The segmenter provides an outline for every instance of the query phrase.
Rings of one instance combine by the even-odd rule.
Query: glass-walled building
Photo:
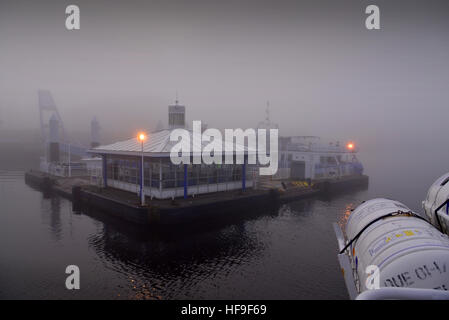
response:
[[[243,188],[243,165],[219,164],[208,165],[204,164],[175,165],[171,163],[170,158],[158,158],[144,157],[144,191],[146,196],[153,197],[160,199],[184,196],[184,186],[187,186],[187,195],[192,195],[224,191],[234,190]],[[141,163],[141,157],[123,156],[115,155],[103,155],[106,159],[106,177],[104,185],[132,192],[139,192],[141,175],[140,169]],[[245,188],[253,186],[253,178],[248,168],[246,174]],[[184,173],[185,169],[187,173],[186,180]]]
[[[253,186],[255,175],[254,166],[248,166],[246,155],[244,164],[222,164],[182,164],[176,165],[171,162],[170,153],[173,143],[169,141],[171,130],[163,130],[148,135],[143,147],[144,164],[143,168],[144,174],[144,182],[143,186],[145,195],[152,198],[164,199],[249,188]],[[135,137],[126,141],[118,142],[110,145],[100,146],[88,151],[102,157],[103,171],[102,177],[103,186],[115,188],[132,192],[140,192],[142,153],[141,144]]]
[[[174,105],[168,107],[169,116],[168,128],[149,134],[144,141],[142,151],[142,143],[136,138],[96,147],[87,152],[102,157],[102,175],[101,180],[103,186],[139,193],[141,185],[141,164],[143,155],[143,190],[145,195],[152,198],[163,199],[178,197],[187,197],[193,195],[249,188],[253,187],[255,179],[256,167],[247,165],[247,155],[244,156],[245,160],[243,164],[235,164],[235,152],[233,153],[234,159],[233,164],[182,164],[176,165],[171,162],[170,155],[171,149],[178,142],[170,142],[171,131],[180,128],[185,128],[185,106],[179,105],[177,100]],[[193,131],[187,131],[191,142],[193,140]],[[246,150],[245,146],[236,146],[240,150]],[[225,140],[222,144],[225,150]]]

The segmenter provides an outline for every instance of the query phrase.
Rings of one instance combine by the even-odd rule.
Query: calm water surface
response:
[[[23,172],[2,170],[0,176],[0,298],[74,299],[79,298],[128,299],[348,299],[336,257],[337,245],[331,223],[342,220],[349,209],[370,198],[381,195],[379,190],[388,188],[373,180],[368,190],[351,192],[328,199],[315,199],[293,202],[272,211],[230,221],[211,222],[204,226],[199,225],[179,227],[160,230],[139,228],[94,212],[74,212],[70,201],[58,196],[46,195],[24,184]],[[81,273],[81,289],[69,291],[65,287],[65,267],[71,264],[79,266]],[[425,196],[426,184],[418,190],[421,195],[414,195],[397,185],[399,199],[414,209],[419,209],[418,204]]]

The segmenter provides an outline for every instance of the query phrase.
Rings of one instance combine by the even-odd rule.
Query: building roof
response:
[[[166,129],[148,134],[147,133],[147,138],[144,142],[143,147],[144,156],[155,157],[169,157],[172,147],[179,143],[179,141],[170,141],[170,135],[173,130]],[[142,151],[141,142],[136,139],[138,138],[132,138],[127,140],[117,142],[107,145],[102,145],[88,150],[88,153],[97,154],[135,155],[141,155]],[[202,140],[201,147],[197,144],[193,145],[193,132],[189,130],[184,130],[188,135],[189,133],[191,152],[194,147],[200,147],[199,150],[203,150],[205,146],[209,144],[210,142]],[[248,147],[239,144],[235,144],[236,151],[247,153]],[[222,142],[223,154],[227,145],[231,149],[231,144],[226,143],[224,139]],[[213,137],[209,140],[212,141]]]

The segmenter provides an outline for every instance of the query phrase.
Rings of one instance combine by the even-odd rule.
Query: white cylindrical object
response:
[[[434,226],[442,229],[441,231],[447,234],[449,233],[449,203],[445,205],[438,210],[438,218],[434,212],[443,204],[449,199],[449,173],[447,173],[437,179],[431,186],[428,191],[427,196],[425,200],[422,204],[426,215]]]
[[[373,221],[390,213],[403,212],[410,212],[411,210],[401,203],[393,200],[379,198],[365,202],[355,209],[351,214],[346,225],[346,235],[348,240],[352,239],[364,228],[368,226],[353,243],[349,248],[353,266],[356,270],[360,283],[360,292],[370,289],[367,285],[367,277],[373,278],[367,270],[376,266],[379,272],[379,287],[401,287],[449,290],[449,237],[443,234],[429,223],[416,217],[404,214],[382,218],[373,223]]]
[[[408,288],[385,288],[387,287],[376,290],[369,290],[365,291],[357,296],[356,300],[449,300],[449,291],[441,290],[426,289]]]

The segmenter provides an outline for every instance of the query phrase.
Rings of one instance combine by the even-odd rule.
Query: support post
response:
[[[244,158],[244,162],[242,166],[242,190],[245,191],[246,187],[246,158]]]
[[[145,204],[144,184],[144,163],[143,144],[143,140],[142,143],[142,154],[140,166],[140,193],[141,205],[144,206]]]
[[[107,155],[103,154],[105,155],[102,155],[102,161],[103,181],[103,185],[105,189],[107,186]]]
[[[150,196],[151,201],[152,199],[152,190],[153,186],[152,181],[152,161],[150,160],[149,167],[149,182]],[[148,159],[152,159],[153,158],[150,158]]]
[[[71,177],[71,146],[69,142],[68,149],[68,176]]]
[[[197,194],[198,196],[200,192],[200,165],[198,165],[199,168],[197,168]]]
[[[188,184],[187,179],[187,164],[184,164],[184,199],[186,199],[188,194],[187,189]]]
[[[176,199],[177,194],[177,190],[178,186],[177,181],[177,172],[178,168],[177,166],[173,167],[175,168],[174,175],[175,176],[174,179],[174,196]]]
[[[159,192],[161,199],[162,197],[162,186],[163,182],[162,175],[162,159],[160,159],[159,164]]]

